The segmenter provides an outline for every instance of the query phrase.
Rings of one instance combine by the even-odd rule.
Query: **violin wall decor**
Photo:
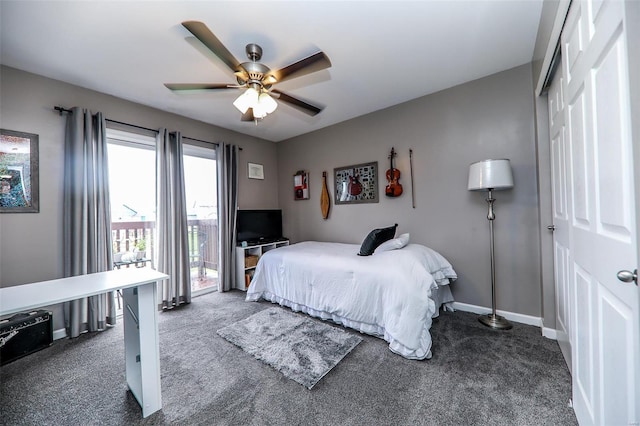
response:
[[[334,169],[335,187],[335,204],[368,203],[378,203],[378,162],[367,163],[342,167]]]
[[[388,183],[385,189],[385,195],[389,197],[399,197],[403,192],[402,186],[399,182],[400,177],[402,173],[396,168],[394,168],[394,159],[397,155],[393,147],[392,148],[389,156],[390,162],[390,168],[386,172],[386,178]]]

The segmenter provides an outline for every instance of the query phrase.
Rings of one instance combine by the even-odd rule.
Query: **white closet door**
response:
[[[636,269],[637,247],[635,223],[632,152],[624,8],[624,3],[619,1],[573,1],[561,38],[567,153],[565,164],[568,187],[569,277],[571,314],[570,327],[574,408],[580,424],[624,425],[640,423],[638,401],[640,366],[638,287],[633,283],[623,283],[616,278],[617,271]]]

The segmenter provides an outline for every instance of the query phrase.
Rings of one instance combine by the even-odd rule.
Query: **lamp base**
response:
[[[507,330],[512,328],[512,324],[503,317],[498,315],[490,314],[479,316],[478,320],[483,324],[491,328],[502,330]]]

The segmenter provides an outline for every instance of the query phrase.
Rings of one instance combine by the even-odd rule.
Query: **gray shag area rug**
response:
[[[248,353],[279,371],[285,376],[310,389],[362,341],[361,337],[318,320],[277,307],[273,307],[262,311],[217,331],[219,335]]]

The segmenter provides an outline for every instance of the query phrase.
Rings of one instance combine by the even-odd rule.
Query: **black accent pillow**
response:
[[[398,225],[397,223],[393,226],[385,228],[375,229],[369,233],[363,242],[361,246],[360,251],[357,255],[363,256],[367,256],[372,255],[375,250],[378,246],[384,242],[394,238],[396,230]]]

